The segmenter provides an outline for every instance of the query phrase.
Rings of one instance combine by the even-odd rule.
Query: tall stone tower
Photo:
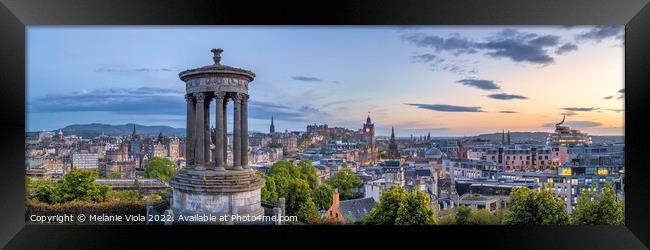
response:
[[[273,116],[272,115],[271,120],[270,130],[269,130],[271,134],[274,133],[275,133],[275,129]]]
[[[391,130],[391,135],[388,150],[388,158],[391,159],[397,159],[401,158],[399,157],[398,146],[395,137],[394,127],[392,127]]]
[[[178,216],[212,215],[218,218],[223,215],[229,217],[233,215],[246,216],[264,215],[261,205],[261,188],[265,181],[248,166],[248,89],[255,76],[253,72],[220,64],[222,49],[212,49],[214,64],[181,72],[178,77],[186,83],[187,119],[187,143],[186,150],[187,166],[170,179],[173,192],[172,210],[178,224],[238,224],[238,221],[227,221],[179,222]],[[227,110],[229,101],[232,101],[233,110],[232,165],[227,165]],[[216,104],[214,116],[215,133],[214,148],[211,147],[210,118],[210,104],[213,100]]]

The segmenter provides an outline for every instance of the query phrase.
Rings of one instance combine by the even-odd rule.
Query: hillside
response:
[[[111,136],[120,136],[132,134],[134,126],[135,124],[136,133],[140,135],[157,135],[161,133],[166,136],[176,135],[177,136],[185,136],[185,128],[175,128],[168,126],[149,126],[130,123],[122,125],[114,125],[93,123],[91,124],[73,124],[60,129],[67,135],[73,134],[81,136],[85,138],[91,138],[103,134]],[[58,129],[53,131],[54,132],[60,131]]]

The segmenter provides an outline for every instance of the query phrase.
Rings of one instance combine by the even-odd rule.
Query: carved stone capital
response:
[[[207,98],[208,97],[206,93],[201,92],[199,93],[194,93],[194,95],[196,99],[197,102],[205,102],[205,101]]]
[[[215,91],[214,94],[214,98],[218,101],[223,101],[226,97],[226,93],[222,91]]]
[[[189,93],[184,96],[187,102],[194,102],[195,100],[195,98],[193,94],[191,93]]]
[[[247,94],[242,93],[238,93],[240,96],[241,103],[247,103],[249,98],[249,95]]]
[[[234,102],[239,103],[240,103],[245,99],[247,95],[242,93],[234,93],[233,98]]]

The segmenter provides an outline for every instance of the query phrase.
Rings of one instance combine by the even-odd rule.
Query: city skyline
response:
[[[315,28],[297,27],[253,28],[231,27],[171,28],[136,27],[132,28],[75,28],[36,27],[28,28],[27,131],[59,129],[67,125],[88,123],[162,125],[183,128],[185,123],[184,84],[178,78],[179,71],[210,64],[203,54],[215,45],[225,49],[223,64],[249,69],[257,74],[250,93],[257,98],[251,100],[249,126],[251,131],[267,132],[272,115],[278,131],[304,130],[306,125],[316,123],[353,129],[360,128],[369,111],[379,135],[388,135],[392,126],[401,135],[460,136],[494,132],[502,130],[550,132],[563,115],[567,115],[567,125],[597,135],[622,135],[624,126],[623,109],[623,28],[594,26],[580,27],[540,26],[480,27],[452,26],[410,27],[329,27]],[[195,40],[187,37],[202,37]]]

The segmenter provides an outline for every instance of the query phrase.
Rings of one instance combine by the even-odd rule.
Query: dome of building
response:
[[[441,158],[443,154],[438,148],[433,147],[429,149],[425,152],[425,157],[428,158],[437,158],[435,159]]]

